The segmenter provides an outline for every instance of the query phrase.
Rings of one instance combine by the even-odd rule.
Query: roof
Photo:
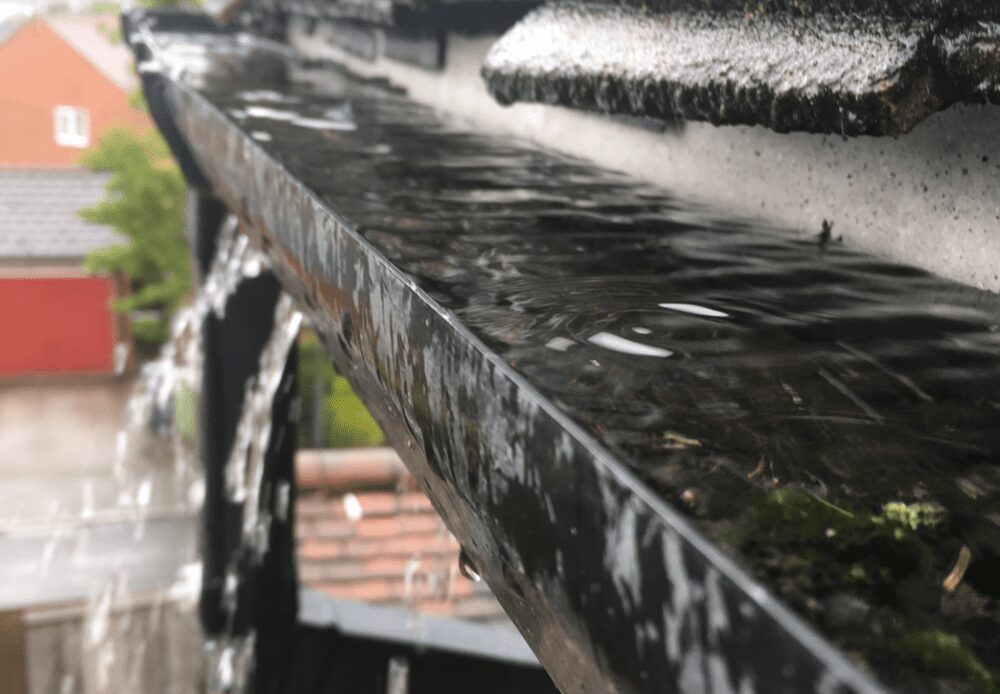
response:
[[[19,31],[24,24],[28,21],[29,17],[19,14],[13,15],[4,15],[0,16],[0,46],[12,36]],[[4,12],[0,7],[0,15]]]
[[[133,69],[132,55],[123,42],[112,42],[109,35],[118,29],[117,15],[84,15],[64,14],[48,16],[36,16],[21,14],[0,17],[0,46],[34,19],[42,20],[62,39],[102,73],[124,91],[130,92],[140,85]]]
[[[333,598],[309,589],[302,589],[300,593],[299,621],[303,624],[323,628],[335,628],[347,636],[386,642],[407,644],[419,650],[433,649],[509,662],[520,665],[537,666],[538,660],[512,624],[479,624],[459,619],[413,614],[405,610],[376,606]]]
[[[300,584],[332,597],[396,607],[407,607],[421,614],[464,618],[491,623],[508,623],[507,618],[486,585],[466,578],[459,570],[460,547],[391,448],[299,451],[296,461],[299,490],[296,525],[299,542],[298,552]]]
[[[114,43],[109,39],[110,32],[117,30],[117,15],[59,15],[46,17],[44,21],[69,44],[123,90],[128,92],[138,87],[138,81],[132,68],[132,55],[122,42]]]
[[[78,211],[101,200],[109,175],[82,170],[52,170],[0,169],[0,258],[22,260],[82,259],[90,250],[120,243],[124,240],[109,228],[88,223],[79,218]]]

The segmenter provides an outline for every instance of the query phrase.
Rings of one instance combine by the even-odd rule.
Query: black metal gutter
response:
[[[451,529],[563,692],[709,691],[768,692],[879,692],[883,691],[638,480],[612,453],[574,422],[324,202],[196,87],[213,71],[252,81],[256,63],[286,60],[265,47],[231,37],[158,35],[141,24],[130,29],[152,61],[142,69],[147,89],[161,89],[165,99],[158,120],[174,124],[216,193],[245,223],[271,258],[282,285],[306,307],[337,362],[369,405]],[[215,55],[211,66],[201,60],[208,51]],[[196,52],[200,61],[183,62]]]
[[[139,32],[152,49],[143,77],[163,90],[164,119],[173,122],[211,187],[270,255],[283,286],[307,307],[338,364],[357,387],[542,661],[564,690],[603,689],[822,691],[824,678],[856,692],[875,687],[728,559],[729,553],[872,670],[906,691],[963,691],[971,683],[996,681],[997,642],[978,614],[962,607],[995,600],[1000,538],[994,503],[1000,496],[996,393],[1000,391],[1000,302],[997,297],[848,250],[825,223],[818,238],[807,241],[711,213],[622,176],[451,124],[393,91],[346,76],[333,66],[301,61],[286,47],[247,37]],[[941,585],[962,552],[973,559],[955,596]],[[961,672],[932,665],[956,654],[970,666]],[[903,512],[936,516],[934,525],[899,514]],[[929,640],[937,652],[912,651]]]

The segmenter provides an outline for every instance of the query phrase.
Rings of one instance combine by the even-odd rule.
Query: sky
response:
[[[17,2],[12,2],[0,0],[0,22],[20,16],[29,16],[35,12],[36,7],[33,3]]]

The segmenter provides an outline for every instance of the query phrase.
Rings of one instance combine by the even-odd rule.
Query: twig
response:
[[[958,558],[952,570],[944,580],[942,584],[943,588],[949,593],[953,593],[957,588],[961,582],[968,568],[972,558],[971,550],[964,544],[960,549]]]

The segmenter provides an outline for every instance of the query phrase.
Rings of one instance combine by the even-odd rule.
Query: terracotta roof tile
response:
[[[365,517],[380,516],[388,516],[395,515],[400,512],[401,508],[400,500],[397,494],[384,492],[362,492],[355,495]]]
[[[438,535],[413,535],[369,540],[352,540],[345,543],[345,552],[353,556],[369,557],[382,555],[389,556],[405,556],[410,557],[422,554],[444,554],[458,556],[459,546],[457,542],[449,536],[443,538]]]
[[[341,559],[345,554],[342,543],[319,541],[321,540],[307,539],[300,543],[298,553],[300,559],[317,560]]]
[[[327,583],[323,582],[312,586],[329,594],[340,598],[370,602],[381,603],[398,601],[401,597],[393,588],[393,581],[385,579],[370,579],[346,582]]]
[[[360,509],[361,518],[396,516],[402,514],[427,513],[434,515],[433,507],[429,499],[420,492],[349,492],[345,494],[330,492],[323,494],[321,488],[315,487],[310,490],[318,493],[304,493],[298,504],[298,517],[305,518],[321,517],[327,519],[348,518],[347,499],[351,495],[357,502],[355,509]]]
[[[302,451],[297,458],[297,477],[302,487],[297,504],[297,530],[300,581],[306,586],[323,591],[334,597],[407,607],[428,614],[488,621],[506,621],[506,617],[485,584],[471,582],[458,571],[459,545],[436,514],[429,499],[419,491],[391,449],[357,449],[345,451]]]
[[[300,489],[323,488],[333,491],[356,491],[366,489],[395,488],[402,484],[413,490],[415,486],[405,467],[391,448],[363,448],[362,449],[304,450],[298,452],[296,460],[296,475]]]
[[[441,527],[441,522],[437,517],[429,515],[400,515],[392,517],[376,518],[364,518],[355,523],[354,532],[361,537],[376,537],[380,538],[393,537],[410,534],[423,533],[433,533]]]

